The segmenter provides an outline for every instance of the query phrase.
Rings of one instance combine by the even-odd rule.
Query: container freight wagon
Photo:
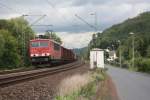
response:
[[[54,63],[54,62],[56,63],[66,61],[71,61],[75,58],[74,54],[75,55],[71,50],[65,48],[58,43],[50,39],[33,39],[35,40],[30,40],[30,51],[29,49],[31,61],[34,65],[35,62],[36,64],[39,63],[39,64],[44,63]]]

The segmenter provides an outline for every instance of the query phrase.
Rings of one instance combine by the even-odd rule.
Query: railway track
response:
[[[27,71],[34,70],[34,68],[29,69],[25,68],[21,68],[23,69],[18,69],[6,70],[0,71],[0,75],[8,74],[13,73],[22,72]]]
[[[30,71],[36,70],[42,68],[40,69],[48,67],[54,67],[59,66],[64,64],[59,63],[61,64],[55,64],[51,65],[47,64],[35,65],[33,66],[32,64],[31,68],[22,68],[18,69],[6,70],[0,71],[0,75],[8,74],[13,73],[17,73],[21,72]],[[66,64],[67,64],[67,63],[66,62]]]
[[[78,61],[73,63],[68,64],[55,67],[51,68],[46,68],[37,70],[29,71],[20,72],[16,73],[12,73],[3,75],[0,75],[0,85],[1,89],[3,87],[5,87],[15,84],[26,81],[32,80],[38,78],[44,77],[45,76],[54,74],[65,71],[79,67],[83,65],[85,63]]]

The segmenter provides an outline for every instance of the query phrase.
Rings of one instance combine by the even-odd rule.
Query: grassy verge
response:
[[[96,69],[96,70],[88,72],[87,74],[79,75],[75,75],[71,77],[67,78],[63,80],[59,87],[57,96],[56,96],[55,100],[91,100],[96,94],[98,88],[98,84],[101,83],[99,82],[105,79],[105,72],[103,72],[99,69]]]

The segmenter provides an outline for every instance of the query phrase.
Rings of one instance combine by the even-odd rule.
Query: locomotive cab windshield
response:
[[[48,41],[37,41],[35,42],[31,42],[31,47],[48,47]]]

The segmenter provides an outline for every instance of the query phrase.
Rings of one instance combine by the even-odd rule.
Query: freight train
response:
[[[40,38],[31,40],[30,41],[29,45],[30,43],[29,51],[30,57],[32,64],[36,64],[51,63],[49,64],[54,63],[63,63],[74,62],[72,61],[76,60],[76,56],[73,51],[62,46],[57,42],[51,39],[38,39]]]

